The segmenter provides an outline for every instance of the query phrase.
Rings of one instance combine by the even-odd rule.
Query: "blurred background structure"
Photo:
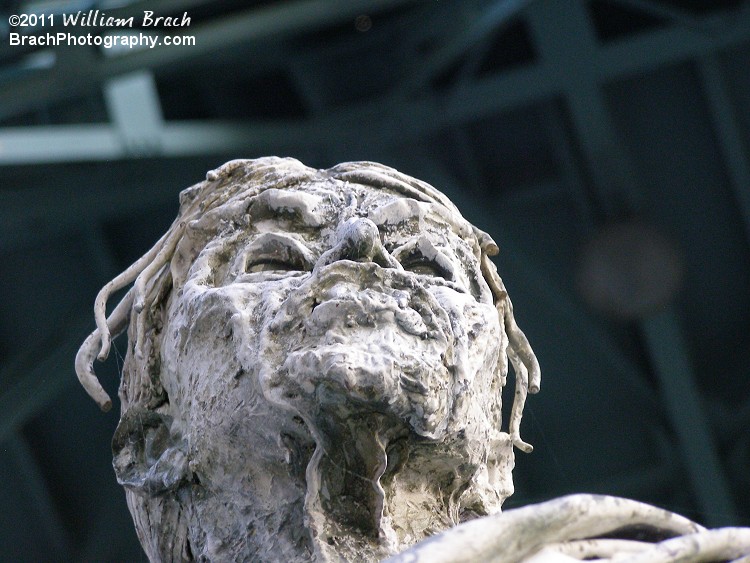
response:
[[[537,448],[529,455],[518,453],[512,507],[571,492],[599,492],[641,499],[710,525],[750,524],[750,2],[738,0],[99,0],[28,0],[3,2],[0,18],[0,559],[6,561],[144,561],[119,486],[114,482],[109,445],[119,409],[103,415],[78,385],[72,366],[77,347],[93,327],[93,300],[99,288],[147,250],[175,218],[178,193],[226,160],[276,154],[322,168],[347,160],[376,160],[425,180],[447,193],[470,220],[493,235],[502,249],[497,263],[515,303],[516,316],[539,356],[543,372],[542,393],[529,399],[522,435]],[[49,28],[10,28],[10,14],[59,14],[98,9],[113,17],[135,16],[135,29],[61,28],[59,18],[53,31],[195,36],[195,44],[115,51],[92,47],[21,47],[8,44],[11,31],[43,36]],[[162,16],[189,14],[190,27],[136,29],[145,9]],[[116,352],[98,369],[107,390],[115,396],[121,359]]]

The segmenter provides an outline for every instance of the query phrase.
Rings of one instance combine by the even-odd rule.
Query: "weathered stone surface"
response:
[[[129,320],[129,347],[121,385],[122,420],[113,444],[117,477],[126,490],[139,535],[151,560],[203,558],[218,561],[257,560],[375,560],[394,554],[439,531],[481,514],[495,513],[512,490],[513,444],[528,449],[517,434],[530,373],[538,388],[538,364],[513,318],[509,299],[488,256],[498,250],[489,237],[466,222],[448,199],[430,186],[381,165],[350,162],[325,171],[312,170],[289,158],[230,162],[181,195],[181,211],[172,228],[143,259],[105,288],[97,299],[98,330],[83,345],[76,364],[83,383],[105,408],[108,401],[90,369],[94,356],[105,357],[111,332],[121,331]],[[520,367],[512,436],[501,429],[501,390],[507,374],[507,349]],[[135,285],[107,323],[102,312],[109,293],[133,281]]]
[[[573,496],[500,514],[501,503],[512,493],[513,446],[531,452],[519,433],[526,393],[539,391],[540,373],[536,357],[514,319],[511,301],[489,257],[498,251],[490,237],[465,221],[452,203],[431,186],[375,163],[345,163],[328,170],[313,170],[290,158],[230,161],[181,194],[179,215],[170,229],[147,254],[102,289],[95,303],[97,327],[80,349],[75,365],[82,385],[105,410],[112,405],[91,369],[95,358],[106,358],[112,337],[127,328],[129,341],[120,390],[121,420],[113,441],[114,470],[125,491],[139,537],[151,561],[374,561],[395,555],[394,561],[539,561],[635,550],[639,541],[586,539],[628,524],[650,525],[670,536],[698,532],[698,525],[651,507],[611,497]],[[690,544],[739,546],[748,532],[740,530],[674,544],[662,543],[652,560]],[[514,367],[515,391],[508,430],[502,429],[501,396],[510,360]],[[133,286],[108,318],[104,317],[108,296],[133,282]]]

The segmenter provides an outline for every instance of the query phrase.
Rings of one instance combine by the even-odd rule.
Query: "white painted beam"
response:
[[[290,34],[313,30],[353,18],[364,13],[372,14],[404,4],[415,3],[414,0],[297,0],[292,2],[279,2],[233,14],[202,24],[178,29],[177,34],[195,36],[195,45],[179,47],[163,45],[112,58],[90,58],[85,65],[66,63],[65,58],[76,57],[88,52],[81,48],[66,49],[56,48],[61,63],[51,69],[15,80],[0,88],[0,119],[38,108],[55,100],[66,99],[85,92],[114,77],[140,70],[168,67],[235,46],[264,40],[276,42]]]
[[[108,81],[104,87],[104,95],[111,121],[117,129],[124,150],[129,154],[135,156],[150,156],[159,155],[162,137],[163,118],[155,80],[151,71],[136,71],[136,72],[116,77]]]
[[[338,142],[361,144],[361,128],[352,128],[354,122],[369,130],[368,142],[381,144],[426,135],[442,129],[555,97],[571,89],[571,77],[556,67],[543,63],[476,80],[446,94],[432,94],[413,101],[394,104],[392,100],[381,100],[355,104],[332,112],[327,116],[306,121],[246,122],[166,122],[161,129],[160,155],[166,157],[233,152],[249,154],[254,151],[317,146],[334,135]],[[750,11],[742,11],[727,33],[708,34],[681,28],[661,30],[610,43],[593,51],[586,62],[591,79],[601,84],[641,72],[653,71],[661,66],[704,56],[750,40]],[[0,129],[0,165],[48,162],[112,160],[133,156],[115,129],[108,125],[67,126],[11,128]],[[35,92],[31,96],[47,96],[48,92]],[[582,101],[580,110],[585,111],[588,106]],[[0,87],[0,101],[4,93]]]

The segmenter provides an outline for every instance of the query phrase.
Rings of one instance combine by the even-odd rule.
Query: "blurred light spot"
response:
[[[607,225],[587,243],[580,254],[576,276],[576,286],[583,300],[594,310],[622,319],[636,319],[645,317],[669,305],[681,288],[684,266],[681,252],[676,243],[654,226],[636,221],[629,221]]]
[[[372,22],[371,18],[367,15],[361,15],[356,18],[355,23],[355,27],[357,31],[364,32],[369,31],[372,26]]]

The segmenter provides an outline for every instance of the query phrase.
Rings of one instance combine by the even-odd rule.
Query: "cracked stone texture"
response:
[[[539,391],[540,371],[532,349],[515,322],[511,301],[489,257],[498,251],[490,236],[467,223],[449,200],[431,186],[374,162],[345,163],[328,170],[313,170],[295,160],[272,158],[230,161],[181,194],[181,210],[173,226],[148,253],[102,289],[95,304],[97,328],[83,344],[76,359],[76,371],[85,389],[106,410],[112,404],[93,373],[93,359],[107,357],[111,336],[128,329],[129,343],[120,391],[121,420],[113,440],[114,468],[126,496],[142,544],[151,561],[344,561],[544,563],[590,559],[637,563],[716,561],[750,557],[750,529],[706,530],[681,516],[630,500],[598,495],[573,495],[501,513],[501,504],[512,492],[513,446],[530,452],[519,431],[526,394]],[[510,360],[517,379],[507,432],[502,430],[501,396]],[[110,294],[134,283],[107,319],[104,313]]]
[[[148,258],[134,270],[135,287],[126,299],[129,343],[121,388],[122,419],[113,443],[114,465],[146,552],[152,560],[276,561],[378,560],[400,552],[419,541],[468,519],[496,512],[512,492],[513,440],[501,427],[501,390],[507,374],[507,346],[520,341],[509,338],[505,289],[487,279],[488,255],[497,251],[490,238],[464,220],[454,206],[434,188],[379,164],[353,162],[319,172],[288,158],[230,162],[182,194],[180,217]],[[110,318],[112,333],[127,323]],[[95,331],[91,351],[104,340]]]

